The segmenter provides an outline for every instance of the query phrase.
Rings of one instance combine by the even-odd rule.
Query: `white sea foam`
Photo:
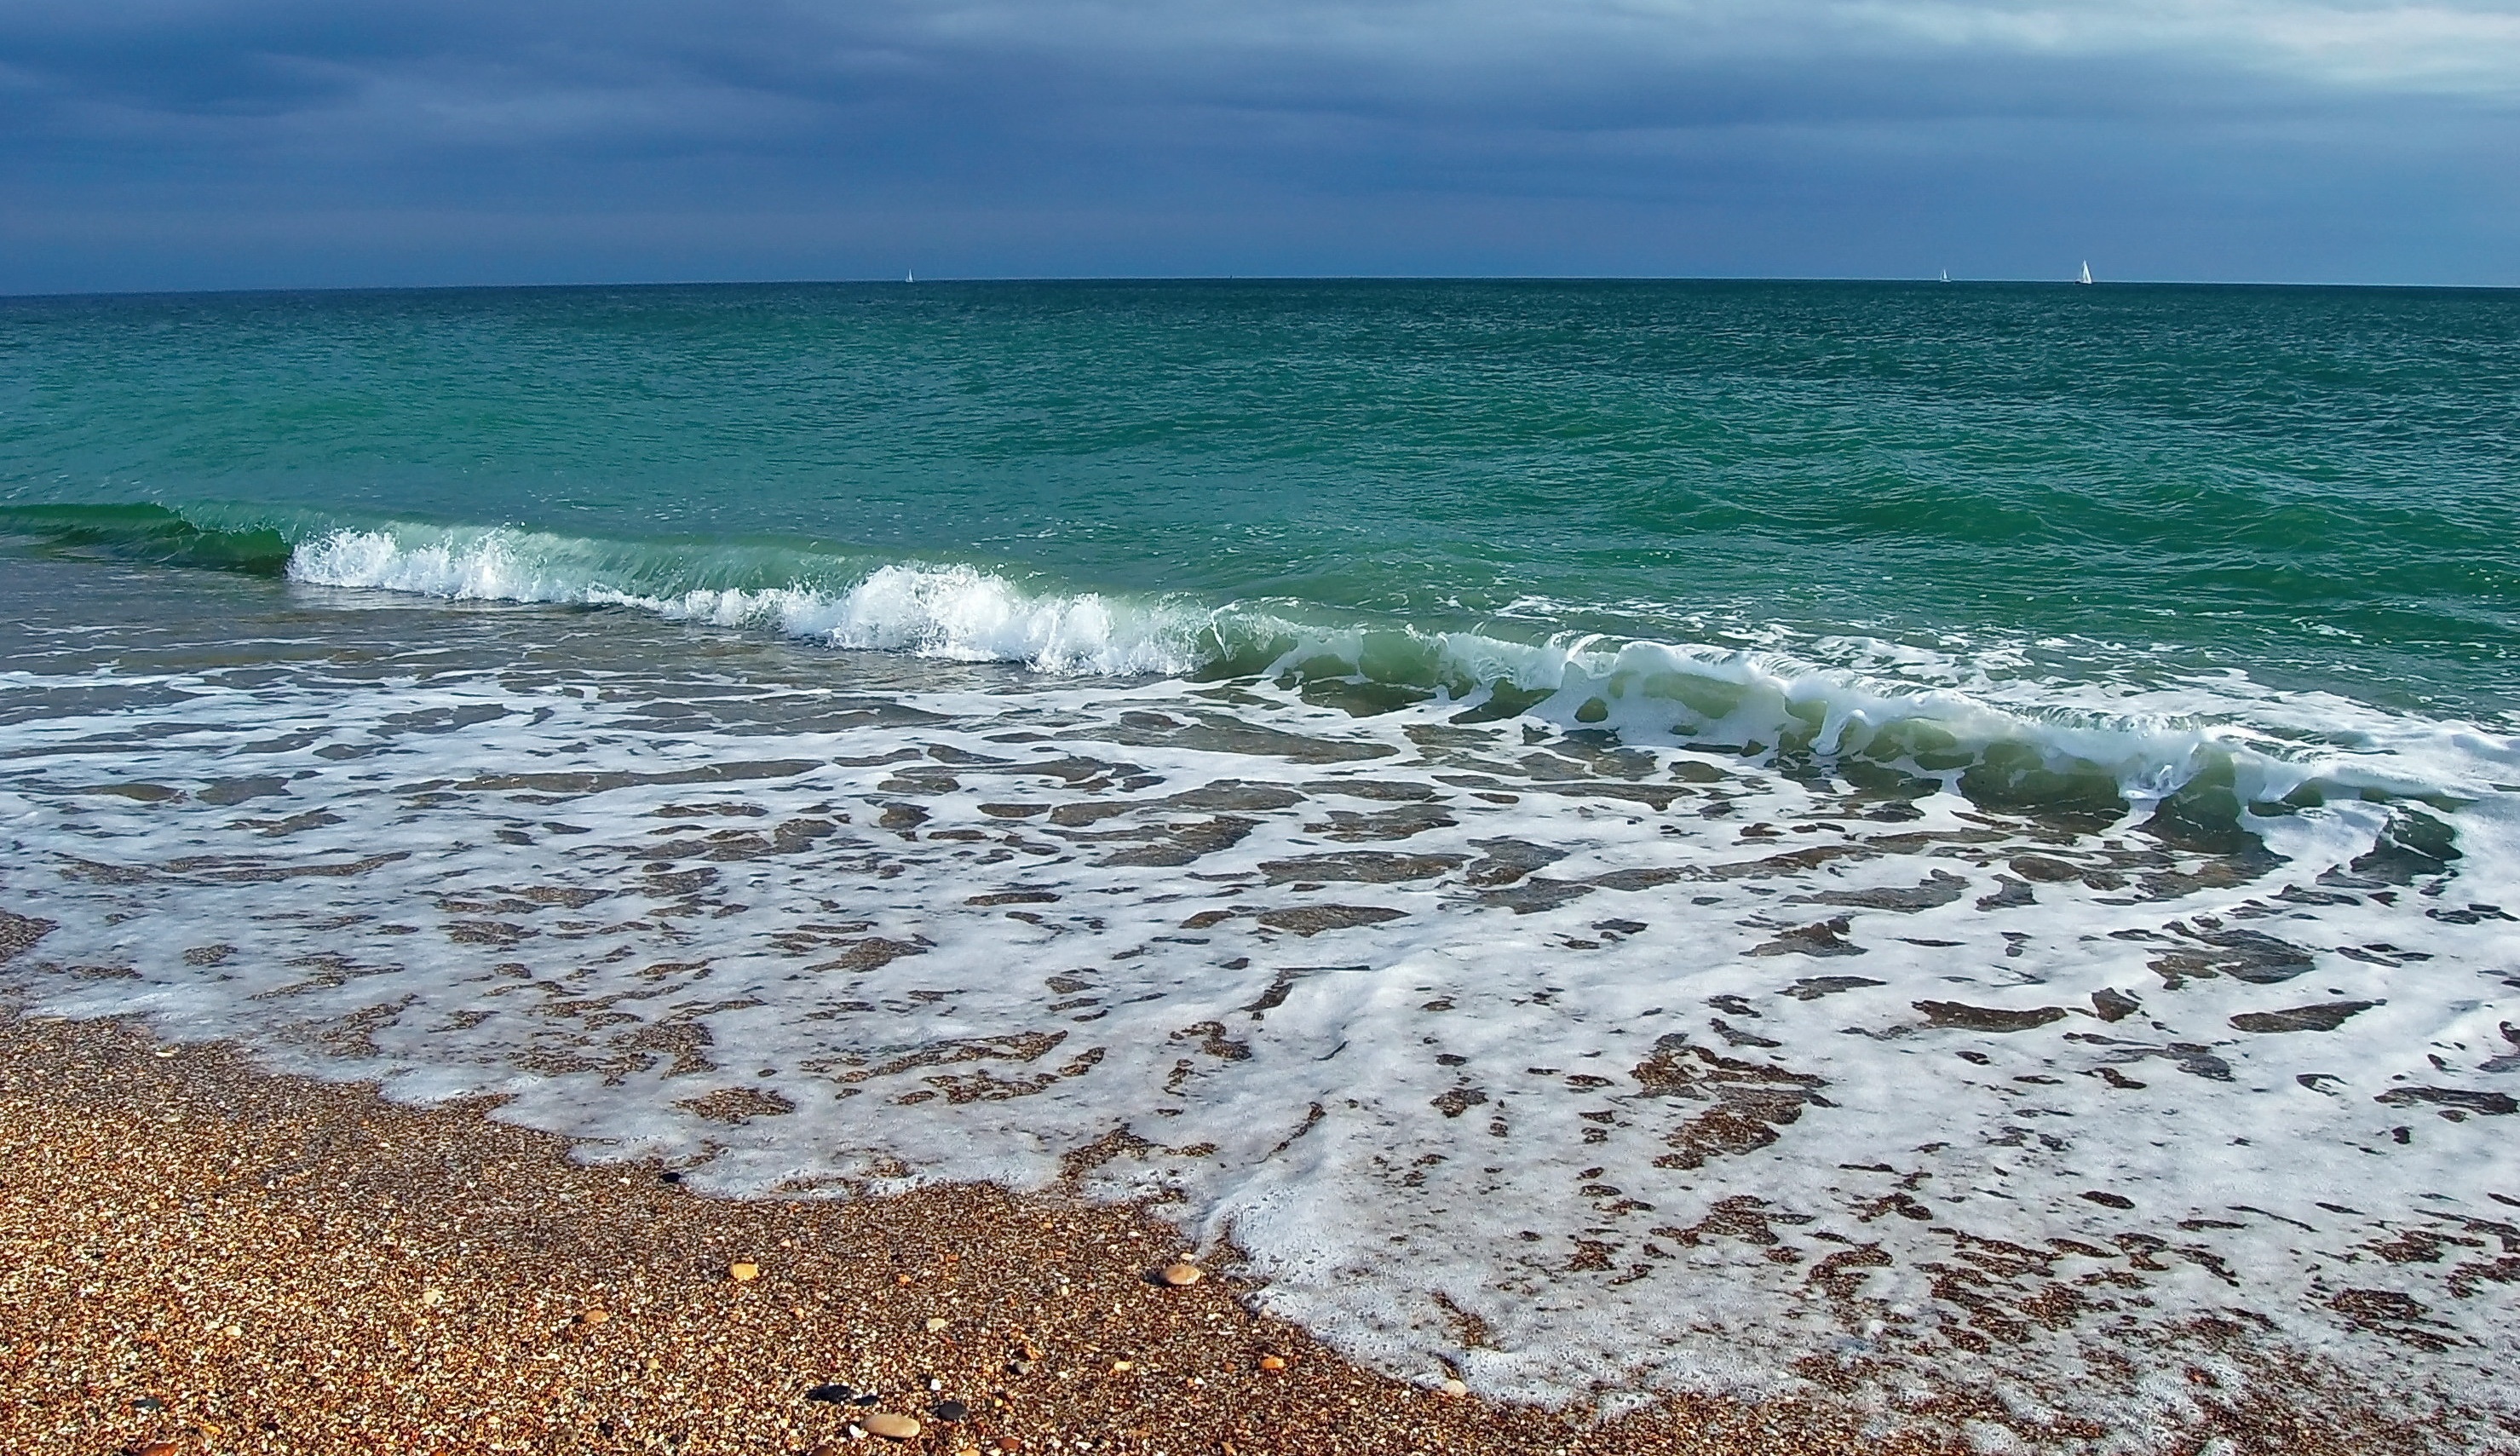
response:
[[[1264,645],[1267,675],[1336,662],[1361,678],[1385,670],[1474,698],[1507,687],[1540,697],[1519,711],[1540,721],[1617,732],[1629,742],[1721,744],[1748,750],[1874,756],[1913,768],[1917,755],[1974,758],[2001,745],[2024,751],[2047,773],[2104,779],[2137,805],[2164,798],[2210,770],[2227,769],[2240,802],[2274,800],[2300,791],[2480,794],[2520,766],[2520,740],[2487,727],[2388,714],[2329,694],[2265,692],[2238,675],[2141,682],[2105,674],[2070,680],[2026,670],[2021,649],[1998,641],[1950,652],[1864,637],[1824,638],[1749,650],[1564,633],[1533,642],[1479,632],[1318,627],[1271,605],[1197,608],[1091,593],[1035,592],[969,565],[882,564],[860,571],[827,561],[818,574],[847,577],[847,585],[675,586],[673,579],[754,563],[709,548],[684,558],[664,547],[592,541],[505,528],[333,529],[296,548],[289,571],[296,581],[472,600],[614,606],[731,628],[761,628],[840,648],[900,652],[960,661],[1008,661],[1058,674],[1184,675]]]
[[[1523,720],[1458,722],[1458,702],[1359,718],[1254,682],[934,686],[887,700],[788,676],[681,693],[665,639],[555,677],[397,623],[396,641],[280,676],[251,665],[161,678],[133,663],[12,679],[59,709],[7,726],[0,785],[14,909],[60,924],[11,974],[56,1011],[146,1014],[173,1035],[240,1037],[283,1065],[424,1097],[498,1092],[510,1116],[583,1138],[590,1157],[665,1159],[695,1186],[735,1194],[886,1187],[895,1170],[1038,1186],[1117,1126],[1144,1142],[1088,1176],[1094,1193],[1163,1195],[1202,1238],[1243,1251],[1270,1305],[1396,1372],[1552,1403],[1662,1388],[1777,1389],[1805,1358],[1856,1360],[1876,1399],[1910,1387],[1967,1390],[2102,1422],[2122,1448],[2157,1444],[2193,1415],[2189,1363],[2262,1380],[2252,1349],[2428,1401],[2513,1410],[2511,1137],[2520,842],[2505,739],[2362,709],[2299,763],[2367,756],[2470,798],[2452,808],[2348,796],[2250,821],[2272,854],[2182,851],[2123,822],[2075,835],[1925,789],[1885,798],[1786,760],[1634,742],[1560,733],[1606,685],[1670,669],[1669,656],[1625,645],[1501,666],[1559,692]],[[1781,721],[1851,736],[1887,712],[1770,659],[1706,659],[1698,677]],[[1933,711],[2005,734],[2032,720],[1971,693]],[[2456,861],[2387,846],[2428,824],[2455,833]],[[2257,1331],[2238,1346],[2192,1337],[2202,1317]]]
[[[760,626],[844,648],[897,651],[957,660],[1016,662],[1049,672],[1120,675],[1180,673],[1196,666],[1195,615],[1092,594],[1035,594],[972,566],[883,565],[841,590],[810,586],[651,588],[639,580],[654,561],[619,561],[631,549],[510,529],[432,532],[339,529],[298,546],[288,569],[291,578],[312,584],[406,592],[451,599],[630,607],[673,618],[730,626]]]

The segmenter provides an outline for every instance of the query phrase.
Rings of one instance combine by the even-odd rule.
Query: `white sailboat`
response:
[[[1951,282],[1951,277],[1947,268],[1941,270],[1940,282],[1947,284]]]
[[[916,284],[915,271],[906,270],[905,277],[905,284]]]
[[[2087,259],[2082,264],[2080,276],[2078,282],[2082,285],[2092,285],[2094,281]]]

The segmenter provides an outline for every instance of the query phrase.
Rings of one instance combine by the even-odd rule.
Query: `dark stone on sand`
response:
[[[2229,1024],[2237,1029],[2255,1033],[2277,1033],[2309,1030],[2333,1031],[2354,1015],[2386,1003],[2379,1001],[2345,1001],[2311,1005],[2271,1012],[2238,1014],[2229,1018]]]
[[[1470,1088],[1457,1088],[1432,1099],[1431,1104],[1449,1118],[1458,1117],[1470,1107],[1486,1104],[1489,1099],[1482,1089]]]
[[[2116,1209],[2132,1209],[2135,1206],[2132,1200],[2118,1194],[2096,1190],[2084,1192],[2081,1196],[2085,1200]]]
[[[1329,810],[1326,822],[1306,824],[1306,831],[1348,842],[1402,840],[1435,829],[1454,827],[1458,821],[1440,804],[1418,803],[1373,813],[1360,813],[1348,810]]]
[[[1611,872],[1595,878],[1591,883],[1598,887],[1624,892],[1635,892],[1654,888],[1677,882],[1709,879],[1709,875],[1693,867],[1653,867]]]
[[[1938,907],[1958,900],[1966,890],[1968,882],[1962,877],[1936,868],[1925,882],[1915,887],[1824,891],[1802,898],[1800,903],[1815,903],[1911,913]]]
[[[1347,851],[1262,862],[1258,868],[1274,883],[1305,881],[1318,882],[1397,883],[1437,877],[1467,861],[1467,856],[1455,854],[1415,855],[1385,851]]]
[[[2175,922],[2172,928],[2196,945],[2164,952],[2147,963],[2149,968],[2162,977],[2166,985],[2176,990],[2186,978],[2209,978],[2221,975],[2256,984],[2270,984],[2283,981],[2315,969],[2312,951],[2261,933],[2249,931],[2196,931]]]
[[[2009,863],[2009,868],[2024,880],[2030,882],[2059,884],[2079,880],[2083,873],[2081,868],[2064,860],[2037,854],[2023,854],[2014,857]]]
[[[256,776],[216,780],[197,794],[202,802],[217,805],[230,805],[257,797],[290,795],[286,779],[279,776]]]
[[[1555,880],[1545,877],[1533,877],[1520,883],[1501,888],[1482,891],[1476,898],[1480,908],[1504,908],[1519,915],[1552,909],[1593,892],[1596,887],[1587,883]]]
[[[876,970],[895,960],[924,954],[923,946],[885,937],[872,937],[851,943],[834,959],[809,966],[808,970],[865,972]]]
[[[1842,916],[1832,920],[1782,933],[1774,939],[1752,948],[1747,954],[1754,956],[1771,956],[1797,953],[1819,956],[1848,956],[1866,954],[1867,949],[1842,938],[1851,924],[1851,918]]]
[[[2112,988],[2103,988],[2092,993],[2091,998],[2098,1018],[2105,1023],[2114,1023],[2124,1019],[2140,1009],[2140,1004],[2135,997]]]
[[[1657,1040],[1653,1054],[1631,1070],[1644,1095],[1711,1105],[1685,1119],[1662,1139],[1674,1151],[1655,1157],[1656,1167],[1691,1169],[1702,1166],[1709,1158],[1743,1155],[1778,1141],[1778,1128],[1796,1122],[1807,1106],[1831,1106],[1819,1090],[1827,1084],[1822,1078],[1771,1064],[1732,1058],[1689,1044],[1685,1033],[1672,1033]]]
[[[1317,795],[1332,794],[1381,801],[1417,801],[1431,798],[1435,791],[1423,784],[1352,779],[1327,779],[1313,781],[1303,786],[1306,792]]]
[[[2430,1311],[2428,1306],[2400,1292],[2365,1289],[2349,1289],[2339,1293],[2328,1300],[2330,1306],[2359,1324],[2419,1322]]]
[[[932,1408],[932,1412],[938,1420],[949,1423],[957,1423],[966,1419],[970,1411],[966,1402],[956,1399],[947,1399],[937,1402]]]
[[[1302,936],[1308,936],[1329,931],[1378,924],[1405,917],[1405,912],[1387,907],[1370,907],[1335,904],[1289,906],[1264,912],[1257,918],[1263,925]]]
[[[1464,876],[1468,883],[1485,887],[1501,887],[1514,882],[1564,857],[1568,851],[1561,847],[1537,844],[1508,838],[1472,841],[1472,846],[1482,851],[1484,856],[1470,864]]]
[[[1211,811],[1266,811],[1290,807],[1303,801],[1303,796],[1282,785],[1230,780],[1224,780],[1168,796],[1159,802],[1168,807]]]
[[[1810,1001],[1828,995],[1865,987],[1883,985],[1887,982],[1867,978],[1848,976],[1828,976],[1801,978],[1781,993],[1801,1000]],[[1758,1015],[1745,1007],[1740,1009],[1742,1014]]]
[[[1201,856],[1236,845],[1256,827],[1256,821],[1221,816],[1205,821],[1166,826],[1163,841],[1139,848],[1120,851],[1102,862],[1107,867],[1174,867],[1190,864]]]
[[[1912,1003],[1914,1009],[1925,1015],[1931,1026],[1949,1028],[1953,1027],[1994,1032],[2012,1032],[2034,1028],[2062,1019],[2069,1014],[2064,1007],[2043,1007],[2021,1010],[1978,1007],[1962,1003],[1943,1001],[1919,1001]]]
[[[2374,1101],[2389,1106],[2427,1104],[2446,1109],[2476,1113],[2488,1115],[2502,1115],[2520,1112],[2520,1105],[2509,1094],[2494,1091],[2426,1087],[2405,1087],[2380,1094]]]
[[[2035,894],[2029,883],[2006,876],[1998,875],[1998,891],[1981,897],[1974,902],[1976,910],[1985,911],[2022,907],[2036,903]]]
[[[851,1387],[835,1384],[817,1385],[807,1391],[804,1397],[807,1401],[836,1404],[846,1404],[858,1398],[858,1392]]]
[[[1657,811],[1667,810],[1674,801],[1693,792],[1683,787],[1643,784],[1586,782],[1534,785],[1534,791],[1574,797],[1599,798],[1642,804]]]

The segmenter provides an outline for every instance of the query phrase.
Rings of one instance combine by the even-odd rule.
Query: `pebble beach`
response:
[[[125,1023],[15,1018],[0,1032],[0,1435],[23,1456],[248,1452],[1134,1452],[1234,1456],[1298,1452],[1702,1453],[1748,1456],[1963,1451],[1999,1442],[2000,1411],[1911,1412],[1942,1421],[1946,1434],[1885,1434],[1820,1395],[1787,1403],[1670,1400],[1620,1415],[1501,1406],[1367,1372],[1245,1306],[1226,1251],[1192,1250],[1152,1210],[956,1185],[866,1202],[720,1200],[686,1194],[657,1169],[579,1165],[562,1139],[498,1123],[481,1104],[404,1109],[364,1088],[269,1074],[226,1045],[166,1046]],[[2272,1399],[2261,1389],[2193,1433],[2182,1451],[2381,1453],[2427,1438],[2313,1395]],[[1179,1263],[1203,1270],[1221,1253],[1225,1270],[1174,1288],[1162,1276]],[[2097,1432],[2007,1433],[2022,1450]]]

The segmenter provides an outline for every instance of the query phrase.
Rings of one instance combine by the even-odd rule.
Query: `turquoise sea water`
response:
[[[473,590],[674,596],[698,588],[845,590],[880,563],[975,566],[1040,598],[1102,592],[1135,608],[1221,609],[1228,654],[1299,625],[1482,632],[1520,643],[1577,631],[1679,642],[1791,647],[1848,633],[2103,678],[2221,672],[2452,714],[2510,710],[2520,561],[2520,299],[2498,292],[1865,285],[1288,283],[712,288],[22,300],[0,306],[0,483],[20,537],[276,569],[286,551],[339,528],[382,528],[414,545],[497,526],[523,531],[506,576],[447,577]],[[1378,674],[1427,682],[1434,670],[1397,649]],[[43,517],[33,504],[174,512]],[[973,640],[970,649],[1023,657],[1025,642]]]
[[[2485,292],[1933,285],[1346,283],[732,287],[0,300],[0,914],[45,923],[0,990],[64,1015],[125,1015],[413,1099],[480,1094],[594,1157],[672,1165],[688,1190],[849,1196],[929,1177],[1047,1184],[1095,1147],[1086,1194],[1157,1199],[1275,1309],[1394,1372],[1552,1403],[1672,1389],[1791,1389],[1820,1360],[1873,1416],[2090,1452],[2198,1447],[2242,1390],[2323,1411],[2360,1399],[2437,1421],[2443,1450],[2520,1413],[2513,1135],[2520,1104],[2520,296]]]

